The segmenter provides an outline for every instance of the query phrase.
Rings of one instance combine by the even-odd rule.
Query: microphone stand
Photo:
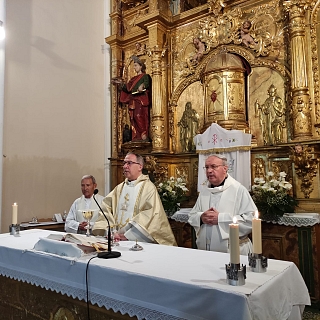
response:
[[[116,251],[111,251],[111,230],[110,223],[107,217],[97,201],[95,197],[95,196],[98,192],[98,190],[96,188],[94,191],[93,197],[95,201],[105,218],[108,223],[108,251],[106,252],[98,252],[98,253],[97,257],[100,258],[106,259],[117,258],[121,256],[121,253]]]

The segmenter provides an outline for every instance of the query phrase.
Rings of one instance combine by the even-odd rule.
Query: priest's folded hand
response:
[[[219,212],[214,208],[210,208],[201,215],[201,219],[204,224],[215,225],[219,224],[218,223],[218,218]]]

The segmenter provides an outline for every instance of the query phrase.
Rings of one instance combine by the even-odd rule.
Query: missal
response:
[[[99,251],[104,251],[108,249],[108,242],[106,238],[92,236],[88,237],[85,235],[79,234],[67,233],[65,234],[51,234],[46,238],[53,240],[69,242],[76,244],[84,253],[89,253],[94,251],[101,252]]]

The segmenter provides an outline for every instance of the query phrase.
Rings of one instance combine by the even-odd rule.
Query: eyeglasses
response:
[[[211,169],[215,171],[218,170],[219,167],[222,166],[226,166],[224,165],[207,165],[203,168],[206,170],[207,170]]]
[[[127,165],[130,166],[133,164],[137,164],[142,165],[140,163],[132,161],[123,161],[123,166]]]

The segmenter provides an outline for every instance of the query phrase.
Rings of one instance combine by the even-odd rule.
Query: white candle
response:
[[[262,254],[262,244],[261,225],[261,219],[258,218],[258,211],[256,211],[255,214],[255,216],[252,221],[252,231],[253,249],[253,253],[258,254]]]
[[[229,224],[229,243],[230,259],[230,263],[236,264],[240,264],[240,256],[239,237],[239,224],[236,223],[237,221],[235,217],[233,219],[233,223],[231,224]]]
[[[14,203],[12,206],[12,224],[17,224],[17,217],[18,211],[18,207],[17,203]]]

